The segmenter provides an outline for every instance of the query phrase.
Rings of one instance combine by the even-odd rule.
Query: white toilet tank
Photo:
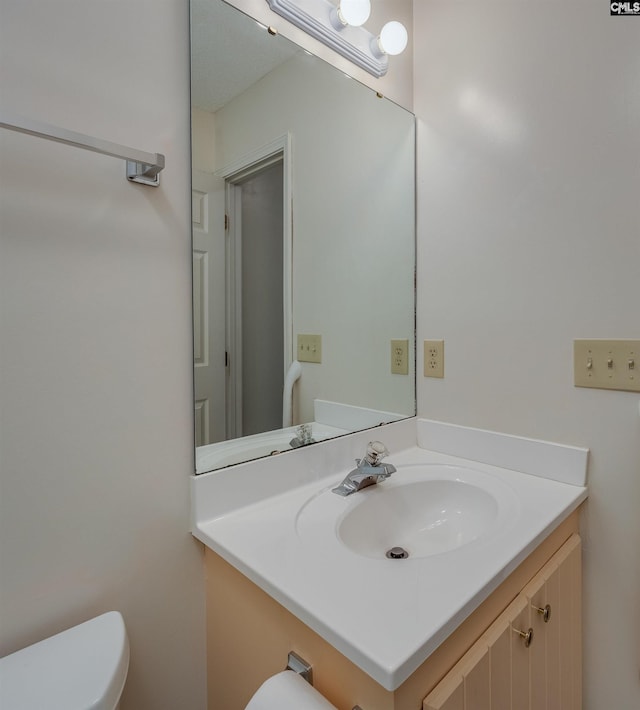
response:
[[[0,709],[5,710],[116,710],[126,679],[129,661],[129,645],[123,618],[119,612],[111,611],[0,659]]]

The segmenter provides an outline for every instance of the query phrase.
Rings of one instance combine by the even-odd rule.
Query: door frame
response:
[[[242,352],[241,323],[242,289],[240,268],[241,234],[240,203],[236,198],[240,181],[276,162],[283,161],[283,313],[283,376],[285,376],[293,360],[293,201],[292,178],[292,136],[288,133],[245,154],[214,173],[225,180],[225,206],[228,219],[226,259],[226,317],[225,338],[229,361],[235,364],[227,369],[227,438],[242,437]]]

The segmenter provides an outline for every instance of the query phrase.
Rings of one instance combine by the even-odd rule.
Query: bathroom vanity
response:
[[[295,651],[313,666],[314,687],[341,710],[359,705],[363,710],[487,710],[492,707],[546,707],[547,693],[565,710],[579,710],[581,703],[580,567],[579,508],[586,497],[585,478],[587,450],[413,419],[378,428],[375,435],[393,452],[388,459],[398,470],[387,481],[344,498],[331,492],[349,470],[354,451],[362,454],[372,432],[363,432],[278,457],[194,478],[194,535],[204,543],[207,585],[209,708],[231,710],[243,708],[260,683],[285,667],[288,651]],[[428,510],[431,497],[442,514],[427,523],[428,533],[418,532],[413,509]],[[394,536],[401,536],[410,554],[409,559],[387,559],[384,553]]]

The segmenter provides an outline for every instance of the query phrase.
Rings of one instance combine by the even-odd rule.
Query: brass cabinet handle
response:
[[[526,631],[519,630],[514,628],[514,632],[524,639],[524,644],[527,648],[531,645],[533,638],[533,630],[534,629],[530,628]]]
[[[551,617],[551,608],[549,604],[548,604],[543,607],[538,607],[534,605],[532,606],[536,611],[541,614],[545,623],[548,623]]]

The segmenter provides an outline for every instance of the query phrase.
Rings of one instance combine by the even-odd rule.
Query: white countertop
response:
[[[296,526],[298,512],[321,491],[338,484],[351,466],[323,478],[316,475],[310,482],[211,517],[200,500],[192,534],[234,566],[388,690],[396,690],[491,592],[588,496],[584,481],[587,450],[533,441],[534,449],[570,454],[578,470],[571,484],[414,446],[387,457],[398,469],[389,482],[395,479],[398,485],[412,473],[412,464],[459,466],[471,483],[474,475],[495,480],[507,493],[508,509],[491,533],[451,552],[402,560],[373,559],[349,551],[334,534],[328,544]],[[345,498],[334,496],[330,503],[338,511],[355,504],[364,491]],[[506,436],[510,450],[532,446],[532,441]],[[433,433],[451,425],[434,424]],[[377,430],[374,436],[385,441],[384,432]],[[530,456],[524,468],[536,466]],[[214,490],[211,480],[206,487],[208,495]],[[417,440],[425,440],[424,432],[419,431]],[[456,437],[465,429],[456,427]]]

